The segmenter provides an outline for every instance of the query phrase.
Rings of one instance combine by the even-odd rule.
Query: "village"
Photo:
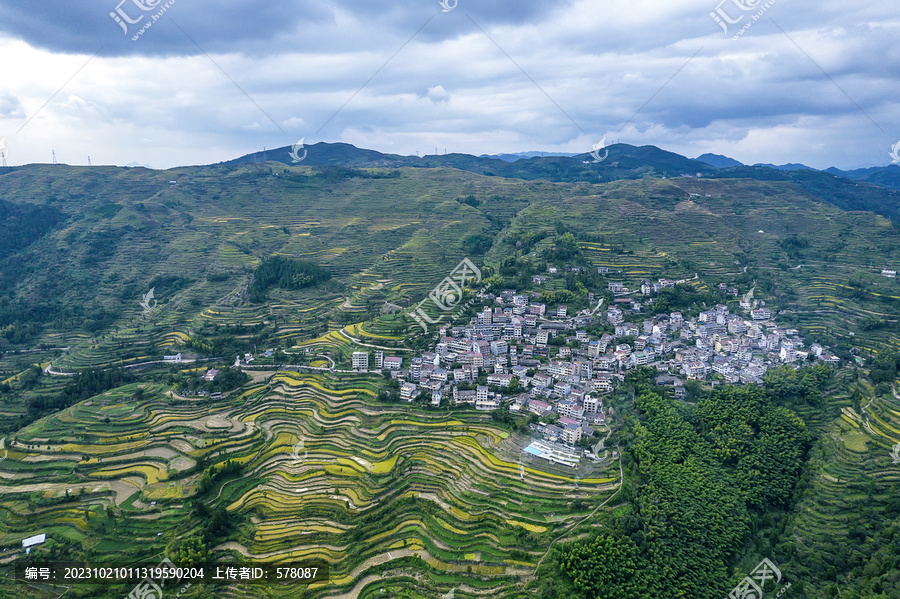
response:
[[[652,315],[654,297],[661,289],[690,282],[659,279],[655,282],[644,280],[634,292],[615,280],[607,285],[615,300],[604,310],[602,297],[594,307],[570,315],[565,304],[550,310],[539,301],[540,293],[523,294],[509,289],[498,294],[478,293],[482,308],[467,324],[440,327],[438,343],[429,351],[404,363],[402,358],[374,351],[374,370],[383,370],[399,383],[400,401],[426,401],[435,406],[472,404],[478,410],[497,410],[506,405],[511,412],[536,415],[530,428],[545,440],[529,453],[546,454],[552,449],[589,447],[588,439],[615,414],[603,401],[632,368],[647,366],[657,370],[656,384],[677,399],[687,398],[686,381],[737,384],[761,384],[768,369],[786,365],[798,365],[814,360],[836,365],[841,361],[819,344],[805,345],[798,330],[778,325],[763,301],[754,300],[752,291],[740,299],[738,315],[721,303],[686,320],[680,312]],[[369,352],[353,352],[353,370],[369,371]],[[593,337],[585,329],[608,323],[609,332]],[[532,282],[541,286],[548,278],[537,274]],[[723,284],[719,288],[736,297],[738,291]]]

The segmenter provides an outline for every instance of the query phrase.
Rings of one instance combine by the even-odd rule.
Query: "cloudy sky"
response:
[[[67,164],[147,164],[158,168],[223,161],[267,147],[340,141],[395,154],[462,152],[474,154],[528,151],[586,152],[601,140],[656,146],[692,157],[707,152],[725,154],[743,162],[804,163],[817,168],[886,165],[900,134],[900,6],[895,0],[850,3],[844,0],[616,0],[435,0],[270,0],[263,2],[180,0],[43,0],[39,2],[0,0],[0,129],[10,165],[50,161],[52,149]]]

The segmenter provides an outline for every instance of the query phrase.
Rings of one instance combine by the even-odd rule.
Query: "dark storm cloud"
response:
[[[735,42],[709,15],[720,0],[623,0],[507,1],[443,0],[450,10],[444,13],[439,0],[373,2],[369,0],[239,2],[184,0],[96,0],[89,5],[47,0],[34,8],[0,3],[0,44],[8,57],[0,87],[0,133],[19,161],[44,160],[50,150],[123,164],[133,161],[161,166],[225,160],[249,151],[305,141],[343,141],[363,147],[408,154],[437,147],[476,154],[532,150],[585,152],[604,137],[638,145],[651,144],[688,155],[725,153],[745,162],[803,162],[814,166],[883,164],[900,134],[897,94],[900,59],[898,6],[885,2],[849,6],[844,0],[822,0],[815,5],[779,0]],[[153,19],[134,2],[167,12],[133,42],[134,33]],[[127,36],[109,13],[118,9],[132,21]]]
[[[437,0],[373,2],[358,0],[323,2],[307,0],[270,0],[250,3],[231,0],[213,3],[190,0],[105,0],[86,3],[63,0],[45,0],[38,3],[0,3],[0,32],[24,41],[33,46],[60,53],[92,53],[102,46],[104,56],[143,54],[192,55],[199,53],[194,41],[207,52],[224,53],[240,48],[241,52],[258,55],[295,50],[299,44],[314,41],[316,49],[323,52],[340,50],[360,43],[377,45],[380,40],[409,36],[443,9]],[[456,36],[464,13],[490,24],[516,24],[539,19],[552,10],[564,8],[569,2],[546,3],[535,0],[523,0],[513,3],[496,0],[469,2],[464,1],[454,19],[435,19],[419,33],[423,40],[433,40]],[[339,34],[340,20],[353,20],[365,23],[368,36],[349,39]],[[135,35],[149,24],[149,28],[135,40]],[[446,0],[451,7],[455,0]]]

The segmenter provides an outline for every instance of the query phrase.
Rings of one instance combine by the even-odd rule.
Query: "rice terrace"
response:
[[[232,163],[167,170],[31,165],[0,170],[0,212],[7,223],[26,222],[0,247],[0,403],[3,415],[0,472],[0,594],[5,597],[128,597],[138,581],[14,581],[13,570],[52,562],[102,565],[211,565],[324,566],[328,574],[302,584],[200,580],[164,585],[166,597],[404,598],[647,597],[724,597],[762,563],[774,565],[792,597],[897,597],[898,444],[900,440],[900,287],[882,271],[900,260],[894,214],[899,192],[870,184],[854,207],[840,204],[858,184],[828,175],[802,180],[776,176],[767,169],[717,169],[662,150],[616,145],[594,179],[581,175],[583,159],[534,159],[533,172],[485,173],[485,160],[451,155],[445,163],[408,164],[404,157],[368,154],[344,144],[320,144],[326,164],[293,165],[250,155]]]

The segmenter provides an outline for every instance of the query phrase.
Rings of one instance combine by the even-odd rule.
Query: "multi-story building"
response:
[[[622,311],[616,308],[611,308],[607,313],[607,320],[613,325],[620,325],[624,320],[624,315]]]
[[[352,366],[353,370],[362,371],[367,371],[369,367],[369,352],[352,352]]]
[[[562,439],[566,444],[575,445],[579,443],[582,437],[582,430],[580,424],[576,423],[566,423],[562,428]]]
[[[505,388],[509,387],[512,381],[513,375],[509,374],[490,374],[487,378],[488,385],[494,385]]]
[[[402,384],[400,388],[400,398],[405,401],[410,402],[414,400],[419,394],[418,386],[415,384],[407,382]]]

